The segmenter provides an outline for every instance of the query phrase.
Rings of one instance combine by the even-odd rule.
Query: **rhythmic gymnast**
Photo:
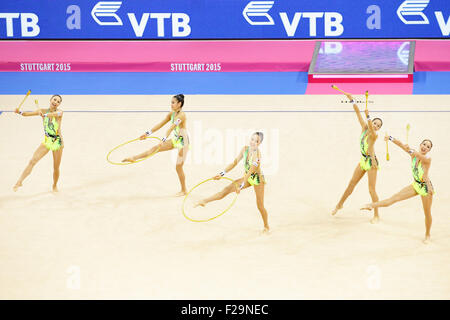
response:
[[[181,191],[176,195],[179,196],[185,195],[187,192],[185,181],[185,175],[183,169],[184,162],[189,148],[189,139],[186,128],[186,116],[182,109],[184,102],[184,94],[179,94],[172,97],[171,104],[171,110],[161,122],[139,137],[142,141],[161,128],[170,121],[171,124],[167,131],[165,136],[160,144],[151,148],[145,152],[132,157],[123,159],[122,162],[133,162],[142,158],[144,158],[155,153],[166,151],[176,148],[178,149],[178,154],[176,166],[176,170],[178,175],[181,186]],[[168,138],[172,131],[174,132],[174,137],[168,141]]]
[[[263,140],[263,132],[256,132],[251,136],[250,145],[248,146],[244,146],[239,154],[231,164],[227,166],[224,170],[214,177],[214,179],[218,180],[231,170],[243,159],[245,173],[243,177],[235,180],[221,191],[196,203],[195,207],[200,206],[204,206],[210,202],[222,199],[227,195],[233,192],[240,193],[241,190],[253,186],[256,195],[257,207],[260,212],[264,225],[263,233],[269,233],[268,214],[264,206],[264,187],[266,182],[261,169],[261,155],[258,148]]]
[[[353,107],[362,129],[360,140],[360,150],[362,155],[359,163],[355,169],[352,177],[344,193],[332,213],[332,216],[336,214],[338,210],[342,209],[344,203],[353,191],[355,187],[367,171],[368,176],[369,192],[373,202],[377,202],[379,198],[375,190],[378,166],[378,161],[375,155],[374,146],[377,136],[376,132],[382,127],[382,120],[378,118],[371,119],[368,111],[366,108],[365,112],[367,119],[367,123],[363,120],[358,107],[354,102]],[[378,209],[375,209],[373,218],[371,219],[371,223],[377,223],[379,219]],[[346,94],[347,98],[352,102],[354,101],[352,96],[350,94]]]
[[[40,144],[26,168],[13,188],[16,192],[20,186],[21,187],[24,180],[31,173],[34,166],[50,151],[52,151],[53,157],[53,163],[54,167],[53,172],[53,186],[52,188],[53,192],[58,192],[57,184],[60,176],[60,166],[64,145],[61,133],[61,124],[63,113],[63,111],[57,109],[62,101],[61,95],[53,95],[50,100],[50,105],[48,109],[38,109],[32,112],[25,112],[19,111],[19,108],[15,109],[15,113],[19,114],[26,117],[39,115],[43,118],[44,130],[44,141]]]
[[[404,144],[391,136],[386,136],[385,141],[389,140],[402,149],[410,154],[412,162],[412,171],[414,182],[401,190],[388,199],[370,203],[361,208],[361,210],[369,210],[376,209],[379,207],[387,207],[397,202],[411,198],[417,195],[421,195],[425,218],[426,233],[425,236],[424,243],[428,244],[431,240],[430,233],[432,222],[431,208],[434,191],[433,187],[428,175],[431,163],[431,157],[427,156],[433,145],[431,141],[427,139],[423,140],[419,147],[419,151],[412,150],[407,144]]]

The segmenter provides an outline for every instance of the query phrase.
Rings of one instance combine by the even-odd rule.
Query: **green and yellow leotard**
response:
[[[413,187],[418,194],[422,196],[427,196],[429,192],[427,184],[423,179],[423,177],[424,171],[421,162],[416,158],[418,157],[414,157],[412,160],[412,172],[414,180],[412,184]],[[430,184],[432,188],[431,182],[430,180]]]
[[[173,131],[174,132],[174,136],[172,139],[172,144],[174,148],[182,149],[184,147],[185,143],[184,139],[182,135],[180,135],[180,128],[179,124],[177,124]],[[175,122],[175,112],[173,112],[171,116],[171,123],[174,124]],[[190,143],[188,142],[187,142],[188,144]]]
[[[360,162],[360,166],[363,171],[367,171],[371,169],[372,167],[372,160],[371,156],[367,154],[369,148],[368,141],[368,134],[366,134],[368,130],[367,128],[361,135],[360,140],[360,149],[362,157],[361,156]],[[377,161],[377,165],[378,165],[378,161],[375,155],[375,160]]]
[[[44,133],[45,135],[43,143],[47,148],[48,149],[52,151],[56,151],[60,149],[62,146],[62,142],[61,137],[58,133],[59,128],[59,124],[55,117],[44,117],[43,121],[44,129]],[[48,112],[47,110],[46,115]]]
[[[266,183],[264,176],[261,172],[254,172],[248,179],[249,184],[253,186],[258,185],[262,182],[262,183]],[[248,173],[252,164],[252,162],[256,161],[258,159],[252,159],[254,158],[248,156],[249,152],[249,148],[248,145],[245,149],[243,159],[244,161],[244,165],[245,173]]]

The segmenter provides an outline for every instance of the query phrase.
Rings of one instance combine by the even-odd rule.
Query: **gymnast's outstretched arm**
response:
[[[41,109],[38,109],[34,111],[30,112],[23,112],[18,109],[20,108],[16,108],[15,111],[15,113],[19,114],[26,117],[31,116],[35,116],[40,115],[41,111],[42,113]]]
[[[357,117],[362,129],[364,130],[365,129],[367,125],[363,119],[361,115],[361,113],[356,103],[354,103],[354,99],[351,94],[346,94],[347,98],[351,101],[349,102],[353,102],[353,108],[357,116]]]
[[[244,152],[245,152],[245,148],[244,146],[238,155],[231,164],[230,164],[226,167],[224,171],[213,177],[213,178],[217,180],[224,176],[225,174],[235,168],[238,163],[242,160]]]
[[[148,131],[142,135],[140,137],[141,140],[145,139],[153,133],[157,131],[167,123],[169,122],[171,117],[171,113],[169,112],[163,120],[159,123],[153,127]]]

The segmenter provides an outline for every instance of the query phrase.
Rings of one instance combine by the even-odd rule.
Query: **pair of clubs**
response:
[[[408,123],[406,127],[406,142],[408,145],[409,136],[410,124]],[[348,94],[348,93],[342,90],[335,85],[331,85],[332,88],[346,95]],[[388,147],[388,141],[386,141],[386,160],[389,161],[390,159]],[[368,96],[368,92],[366,89],[365,93],[366,101],[366,109],[367,111]],[[386,134],[387,136],[387,131]]]

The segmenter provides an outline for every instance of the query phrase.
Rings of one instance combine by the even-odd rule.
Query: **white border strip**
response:
[[[408,74],[394,74],[376,75],[364,75],[360,74],[348,75],[322,75],[312,74],[313,78],[408,78]]]

